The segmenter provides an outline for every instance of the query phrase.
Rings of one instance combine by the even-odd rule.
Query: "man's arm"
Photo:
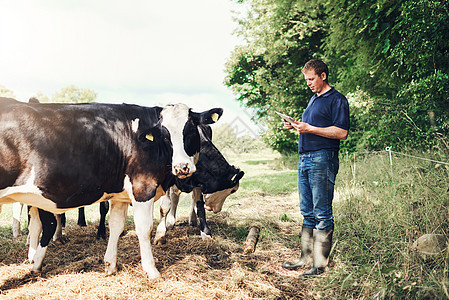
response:
[[[287,127],[294,128],[299,134],[311,133],[320,136],[328,138],[333,139],[345,140],[347,138],[348,134],[348,130],[343,129],[335,126],[323,127],[316,127],[304,122],[300,122],[296,121],[295,123],[291,123],[291,127],[290,126]],[[288,126],[285,126],[285,128],[290,129],[286,127]]]

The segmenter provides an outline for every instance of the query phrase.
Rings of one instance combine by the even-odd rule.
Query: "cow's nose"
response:
[[[174,175],[182,179],[192,175],[191,169],[189,165],[189,163],[179,163],[173,167]]]

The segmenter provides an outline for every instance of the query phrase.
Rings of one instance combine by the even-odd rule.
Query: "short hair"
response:
[[[321,75],[323,73],[327,74],[326,75],[325,83],[326,82],[328,81],[329,73],[328,66],[322,60],[316,59],[311,59],[305,64],[302,70],[302,73],[306,73],[305,72],[310,70],[313,69],[317,75]]]

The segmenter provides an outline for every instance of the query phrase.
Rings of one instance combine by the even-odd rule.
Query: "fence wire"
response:
[[[385,151],[389,152],[390,154],[390,163],[392,163],[391,160],[391,153],[393,153],[417,159],[428,161],[441,164],[448,165],[449,165],[449,163],[426,158],[416,156],[403,153],[399,152],[398,152],[391,150],[391,147],[386,147]]]

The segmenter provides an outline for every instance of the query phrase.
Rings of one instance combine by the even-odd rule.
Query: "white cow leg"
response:
[[[105,270],[107,275],[111,275],[117,271],[117,267],[116,263],[117,259],[117,250],[118,242],[120,235],[123,231],[125,227],[126,216],[127,214],[128,205],[129,204],[112,200],[110,202],[111,205],[109,221],[109,229],[110,231],[107,249],[104,258],[105,266]]]
[[[170,203],[171,202],[170,195],[170,188],[166,193],[165,195],[160,198],[160,221],[158,227],[157,227],[155,236],[154,240],[154,244],[161,244],[165,243],[165,237],[167,228],[166,227],[166,219],[167,215],[170,211],[171,206]]]
[[[189,216],[189,223],[190,225],[195,227],[199,224],[197,222],[196,203],[200,200],[200,196],[201,190],[197,188],[194,188],[192,192],[192,201],[191,210]]]
[[[138,202],[134,200],[133,201],[134,220],[137,234],[139,241],[141,256],[143,270],[147,273],[149,279],[154,279],[160,277],[160,272],[156,269],[151,247],[150,238],[150,234],[152,229],[153,223],[153,219],[154,199],[151,199],[145,202]]]
[[[36,252],[35,252],[33,260],[34,260],[32,269],[30,270],[34,273],[38,273],[41,271],[43,263],[43,261],[45,257],[47,249],[47,246],[43,247],[40,245],[38,245]]]
[[[176,220],[176,215],[177,207],[178,205],[181,192],[180,190],[174,187],[171,188],[171,192],[172,191],[170,195],[171,203],[171,207],[167,215],[166,220],[166,228],[170,230],[174,227]]]
[[[38,247],[39,241],[39,237],[42,232],[42,224],[39,217],[38,210],[36,207],[31,207],[30,211],[29,212],[30,217],[29,226],[29,244],[28,259],[32,264],[34,261],[34,257],[36,253]]]
[[[20,236],[21,234],[20,220],[23,204],[19,202],[15,202],[14,204],[13,202],[13,237],[16,238]]]
[[[57,222],[54,214],[50,212],[39,209],[38,211],[38,215],[41,222],[43,230],[41,239],[33,258],[34,262],[33,266],[31,271],[37,273],[41,272],[43,262],[47,249],[48,245],[55,233],[57,225]]]

